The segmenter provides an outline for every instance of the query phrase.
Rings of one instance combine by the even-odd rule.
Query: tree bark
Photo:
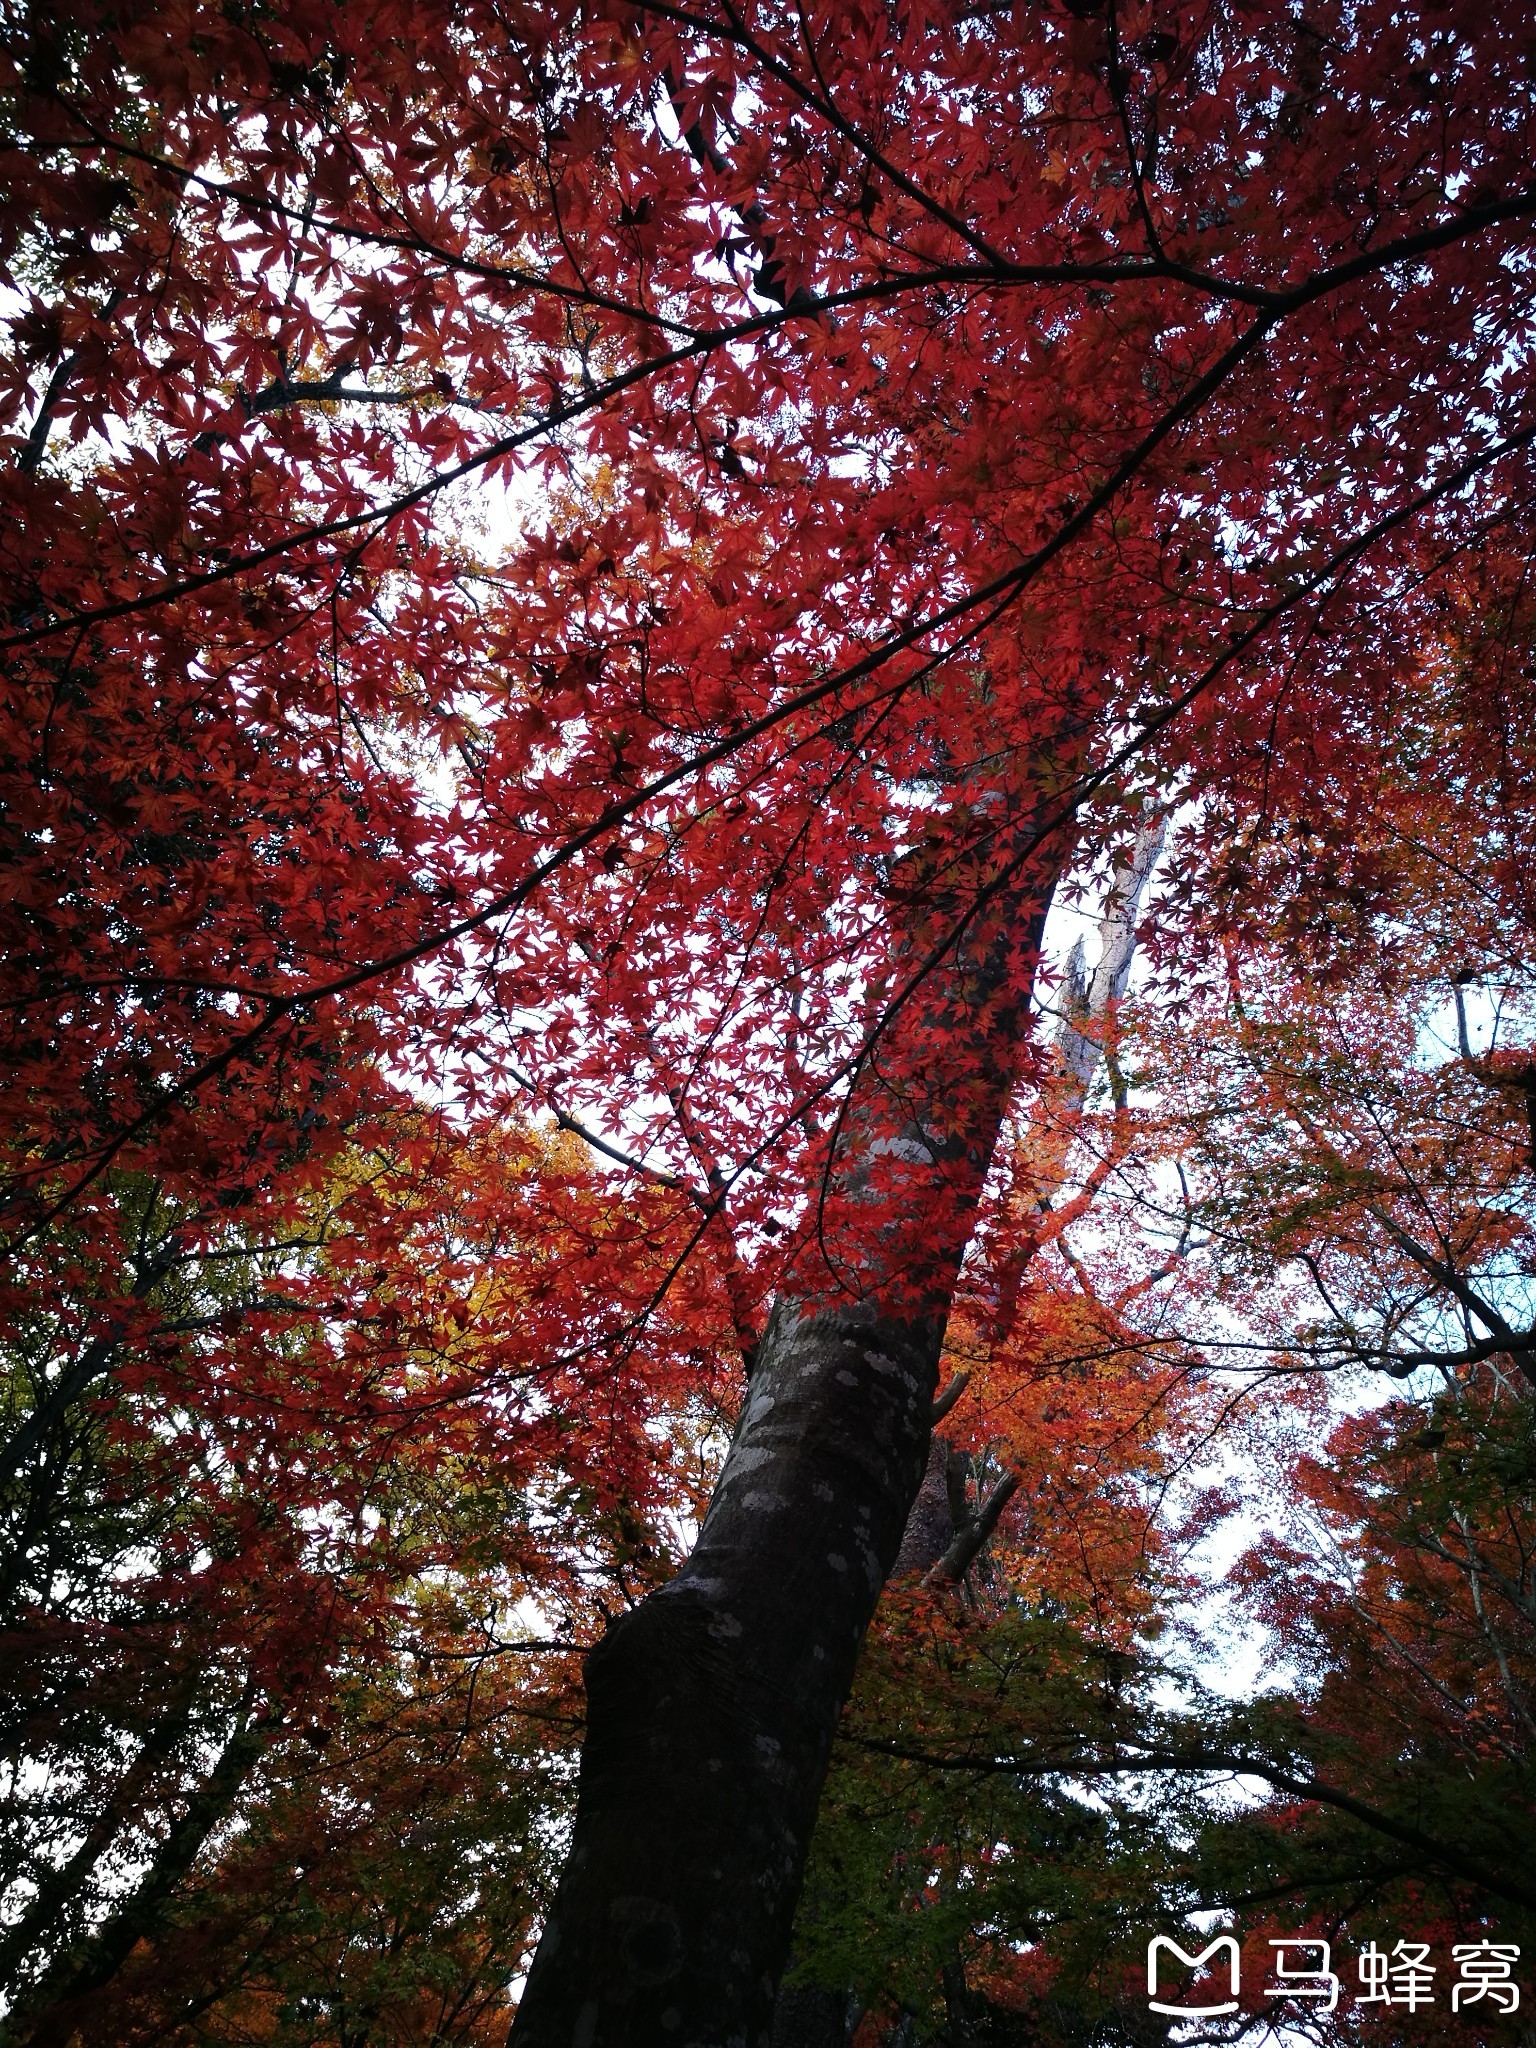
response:
[[[937,845],[906,863],[893,888],[898,926],[890,983],[911,990],[853,1084],[840,1145],[823,1189],[820,1271],[775,1301],[727,1461],[692,1555],[675,1578],[614,1624],[586,1661],[588,1719],[572,1851],[511,2032],[514,2048],[765,2048],[833,1734],[878,1597],[894,1562],[926,1464],[944,1323],[1001,1119],[1020,1065],[1033,973],[1055,869],[1029,851],[1045,793],[1037,791],[971,856]],[[980,896],[988,906],[947,952],[942,940]]]
[[[950,1463],[954,1451],[949,1439],[935,1430],[931,1438],[926,1468],[907,1521],[892,1573],[894,1579],[928,1572],[941,1560],[955,1539],[956,1527],[951,1504]]]
[[[851,1993],[832,1991],[816,1984],[788,1983],[781,1987],[775,2009],[770,2048],[848,2048],[861,2010]]]

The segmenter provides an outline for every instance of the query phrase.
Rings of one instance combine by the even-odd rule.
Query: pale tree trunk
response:
[[[1066,1183],[1074,1138],[1114,1024],[1114,1009],[1124,995],[1134,960],[1138,909],[1164,842],[1166,818],[1161,812],[1149,814],[1136,832],[1128,860],[1116,867],[1098,926],[1098,956],[1090,976],[1080,938],[1066,964],[1054,1037],[1055,1070],[1038,1094],[1021,1150],[1019,1182],[1026,1200],[1043,1215],[1051,1213]],[[971,1460],[935,1429],[925,1472],[905,1530],[892,1576],[922,1575],[936,1584],[960,1582],[988,1542],[1019,1483],[1016,1473],[1005,1472],[973,1507],[965,1495]],[[1027,1241],[1011,1279],[1014,1289],[1045,1238],[1039,1231]],[[968,1375],[960,1374],[939,1403],[945,1411],[963,1396]]]
[[[1136,921],[1143,894],[1164,842],[1166,820],[1161,812],[1146,816],[1135,836],[1128,860],[1116,868],[1098,926],[1098,958],[1089,976],[1080,938],[1069,959],[1063,981],[1055,1039],[1057,1071],[1053,1084],[1042,1089],[1025,1143],[1025,1166],[1031,1194],[1040,1210],[1049,1210],[1056,1202],[1067,1177],[1068,1162],[1084,1104],[1104,1058],[1116,1008],[1127,987],[1136,947]]]
[[[938,1362],[948,1308],[1027,1031],[1030,988],[1054,872],[1043,854],[1024,858],[1051,792],[1036,789],[990,843],[991,867],[932,855],[903,869],[891,987],[910,985],[920,964],[931,963],[856,1078],[822,1202],[821,1270],[779,1295],[758,1351],[742,1417],[693,1553],[674,1579],[614,1624],[586,1660],[587,1728],[572,1851],[512,2029],[516,2048],[765,2048],[833,1735],[878,1596],[893,1565],[927,1459]],[[935,956],[958,914],[989,884],[988,907],[956,948]],[[1005,890],[995,884],[1005,862],[1019,869]]]

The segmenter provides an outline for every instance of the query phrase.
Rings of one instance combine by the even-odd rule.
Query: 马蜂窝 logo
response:
[[[1237,2012],[1240,1983],[1240,1950],[1236,1938],[1232,1934],[1215,1937],[1197,1956],[1188,1954],[1168,1936],[1155,1936],[1148,1942],[1147,1955],[1148,2006],[1150,2010],[1182,2017],[1223,2015]],[[1216,2004],[1179,2006],[1159,2002],[1156,1996],[1158,1989],[1158,1953],[1163,1949],[1192,1971],[1198,1971],[1212,1957],[1225,1951],[1229,1957],[1231,1997],[1224,2002]]]
[[[1236,1935],[1221,1933],[1192,1955],[1168,1935],[1154,1935],[1147,1943],[1148,2009],[1178,2018],[1206,2018],[1236,2013],[1241,1995],[1241,1951]],[[1359,2004],[1404,2005],[1411,2013],[1436,2002],[1436,1968],[1429,1943],[1399,1941],[1387,1952],[1371,1940],[1358,1952]],[[1453,1945],[1451,1953],[1458,1972],[1448,2001],[1454,2014],[1473,2004],[1483,2004],[1508,2017],[1520,2008],[1520,1989],[1512,1973],[1520,1957],[1519,1945],[1485,1940]],[[1331,1942],[1317,1937],[1292,1936],[1268,1941],[1274,1953],[1272,1971],[1276,1982],[1263,1987],[1264,1998],[1310,2001],[1318,2012],[1331,2013],[1338,2008],[1342,1985],[1332,1966]],[[1164,1955],[1194,1974],[1216,1969],[1216,1958],[1224,1959],[1228,1995],[1218,2002],[1174,2004],[1160,1998],[1160,1958]]]

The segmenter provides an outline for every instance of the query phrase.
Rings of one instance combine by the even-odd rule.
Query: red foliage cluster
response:
[[[919,1243],[928,1224],[891,1149],[858,1163],[860,1203],[822,1200],[860,1136],[843,1112],[856,1072],[899,1092],[943,1065],[902,1023],[1016,888],[1128,842],[1147,794],[1196,806],[1167,878],[1162,973],[1279,946],[1322,986],[1489,974],[1532,924],[1529,631],[1536,116],[1524,5],[1356,5],[775,6],[134,1],[12,14],[0,32],[0,586],[0,1275],[19,1551],[7,1589],[22,1723],[35,1733],[96,1667],[99,1747],[163,1746],[159,1815],[215,1779],[220,1746],[324,1736],[340,1671],[385,1655],[419,1589],[487,1543],[499,1581],[588,1639],[601,1613],[662,1577],[710,1482],[704,1440],[756,1350],[774,1289],[855,1297],[873,1245]],[[1034,1499],[1145,1432],[1116,1354],[1146,1348],[1147,1261],[1094,1287],[1018,1277],[1052,1237],[1021,1153],[967,1303],[989,1416],[1050,1451]],[[983,1024],[937,1020],[953,1062],[1023,1020],[1035,948],[1022,938]],[[420,1506],[468,1478],[498,1497],[494,1541]],[[114,1567],[68,1591],[84,1501]],[[1523,1114],[1530,1062],[1498,1054],[1483,1080]],[[101,1942],[50,1984],[83,1998],[106,1982]],[[1112,1119],[1070,1120],[1125,1160],[1124,1087]],[[1067,1351],[1083,1378],[1059,1409],[1045,1370]],[[1116,1549],[1089,1481],[1082,1540]],[[1159,1372],[1197,1342],[1156,1325]]]

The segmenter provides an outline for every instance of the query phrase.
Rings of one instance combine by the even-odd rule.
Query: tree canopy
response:
[[[0,1807],[0,2025],[20,2045],[539,2043],[1163,2042],[1144,1987],[1148,1936],[1230,1926],[1244,1945],[1232,2040],[1263,2034],[1275,1940],[1432,1944],[1437,2002],[1286,2006],[1320,2042],[1520,2040],[1536,1988],[1452,2010],[1452,1948],[1530,1942],[1536,1205],[1536,594],[1531,591],[1536,48],[1521,4],[1310,4],[521,5],[498,0],[0,7],[0,1248],[5,1798]],[[1263,1671],[1235,1697],[1219,1650],[1249,1625]]]

